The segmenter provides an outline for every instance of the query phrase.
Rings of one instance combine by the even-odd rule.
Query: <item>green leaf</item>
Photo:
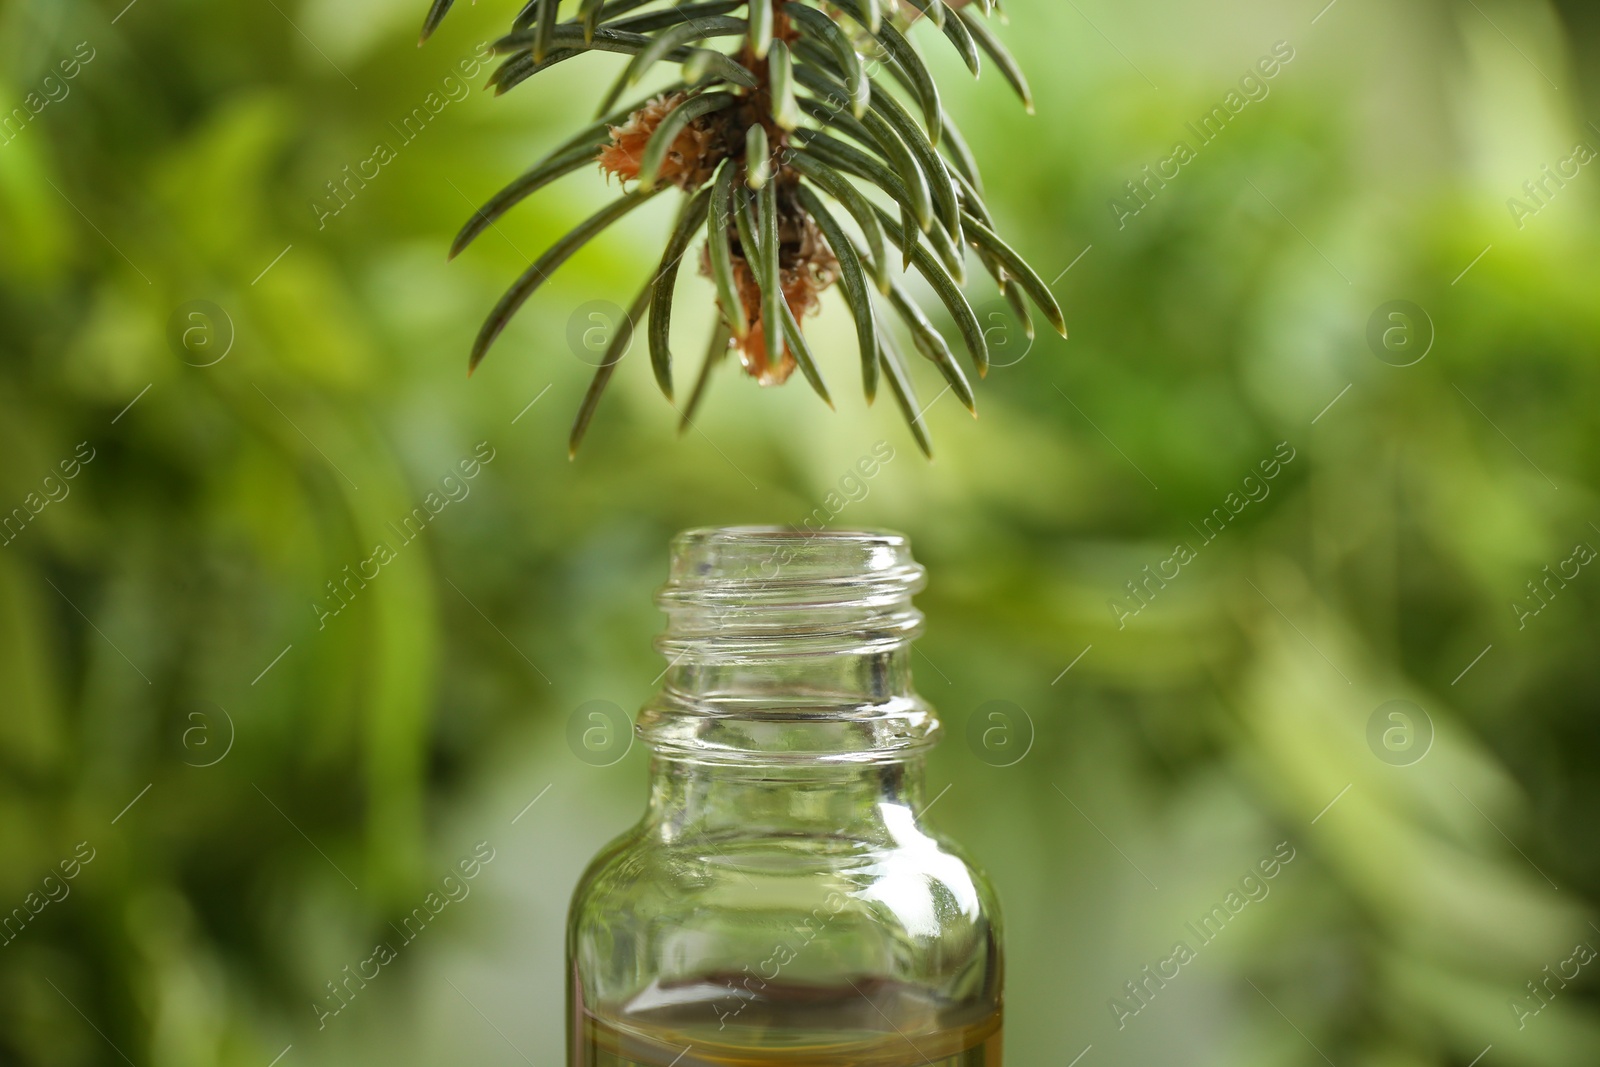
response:
[[[685,82],[696,85],[706,82],[711,78],[715,65],[722,54],[712,49],[696,48],[691,51],[690,55],[682,64],[680,69]]]
[[[824,164],[853,175],[875,186],[890,196],[901,209],[904,216],[916,223],[914,204],[900,178],[876,159],[822,134],[801,130],[796,132],[807,135],[804,151]],[[930,226],[929,232],[936,228]]]
[[[765,128],[758,122],[748,127],[746,135],[746,183],[751,190],[758,190],[768,183],[771,175],[771,154],[769,141]]]
[[[919,448],[927,458],[932,459],[933,454],[930,440],[916,394],[905,359],[888,329],[880,328],[879,335],[882,366],[896,401]]]
[[[650,101],[646,98],[614,111],[579,131],[553,150],[516,180],[506,186],[481,208],[462,228],[452,245],[449,255],[453,259],[485,229],[517,203],[552,181],[596,159],[596,149],[609,139],[609,128],[624,121],[634,112]],[[683,87],[681,83],[674,83],[660,91],[669,94]]]
[[[690,396],[681,413],[678,431],[680,435],[689,427],[708,389],[711,374],[726,358],[729,351],[731,335],[726,321],[719,315],[714,321],[711,338]]]
[[[814,390],[831,409],[835,407],[813,355],[812,351],[788,302],[780,298],[778,302],[778,311],[782,321],[783,335],[802,373]]]
[[[757,235],[758,225],[752,213],[753,196],[743,184],[736,183],[730,191],[732,202],[731,207],[743,257],[759,285],[761,278],[761,250]]]
[[[874,274],[879,289],[887,293],[890,275],[885,254],[885,237],[876,212],[869,200],[846,179],[824,163],[800,151],[789,153],[789,162],[799,173],[813,181],[837,201],[842,204],[862,229],[875,267]]]
[[[483,88],[493,88],[495,96],[503,96],[542,70],[556,65],[563,56],[582,56],[577,50],[563,50],[550,53],[542,67],[535,63],[531,51],[521,51],[496,67]]]
[[[542,63],[535,63],[531,57],[532,30],[518,30],[497,40],[492,47],[495,53],[512,56],[490,79],[499,95],[531,76],[576,56],[592,50],[636,55],[651,45],[652,37],[601,26],[595,30],[592,40],[584,42],[584,28],[575,24],[560,24],[552,35],[558,48],[548,54]],[[752,73],[722,53],[717,53],[719,60],[711,65],[716,79],[755,89],[759,84]],[[695,50],[687,45],[670,50],[663,58],[680,63],[689,58]]]
[[[1034,112],[1034,106],[1029,85],[1019,65],[991,30],[980,18],[966,10],[958,10],[955,16],[964,22],[979,47],[993,59],[1010,85],[1021,99],[1030,114]]]
[[[588,48],[634,54],[650,45],[652,38],[642,34],[610,27],[597,27]],[[505,55],[532,50],[539,31],[535,26],[518,28],[492,42],[491,49],[496,54]],[[566,48],[585,48],[583,27],[573,24],[557,26],[549,35],[550,41]]]
[[[939,146],[945,149],[958,170],[976,187],[981,188],[981,179],[977,162],[964,138],[948,113],[941,110],[941,125],[942,133]],[[882,65],[893,79],[909,93],[915,95],[914,84],[899,65],[891,60]]]
[[[592,42],[595,31],[599,24],[604,0],[581,0],[578,17],[584,29],[584,39],[586,44]]]
[[[497,193],[479,209],[458,233],[450,248],[449,258],[454,258],[482,232],[523,199],[559,178],[594,163],[597,149],[604,139],[598,136],[591,144],[570,148],[547,157]]]
[[[981,262],[992,277],[1022,326],[1026,338],[1032,341],[1035,336],[1035,328],[1021,289],[997,257],[988,248],[974,242],[973,246]],[[963,203],[974,216],[992,231],[994,226],[987,209],[975,190],[957,172],[956,176],[964,191]]]
[[[805,141],[804,152],[820,161],[822,165],[837,167],[878,187],[890,196],[900,208],[902,216],[914,231],[917,227],[913,204],[899,178],[875,159],[825,135],[807,130],[799,130]],[[958,248],[941,226],[930,226],[927,232],[930,241],[958,279],[966,276]],[[887,271],[888,260],[879,255],[880,270]],[[910,270],[911,262],[908,254],[904,259],[902,270]]]
[[[638,188],[644,191],[654,188],[667,152],[689,123],[702,116],[739,103],[740,98],[728,93],[717,92],[702,94],[688,98],[669,111],[652,134],[642,155],[638,177]]]
[[[762,296],[762,320],[767,362],[770,367],[776,367],[780,364],[783,348],[783,324],[782,311],[787,305],[781,286],[779,229],[777,219],[775,183],[768,181],[757,193],[759,231],[758,235],[759,263],[758,277]]]
[[[453,5],[454,0],[434,0],[425,16],[418,43],[419,47],[426,42]]]
[[[886,213],[881,216],[891,239],[905,250],[907,242],[911,242],[911,254],[917,269],[932,286],[955,320],[980,376],[986,375],[989,361],[987,346],[980,323],[958,285],[938,260],[922,247],[916,234],[903,227],[896,227]]]
[[[748,334],[748,324],[743,302],[740,298],[732,264],[732,253],[728,227],[733,222],[732,203],[736,163],[730,156],[720,167],[712,185],[712,200],[707,222],[709,257],[719,305],[732,334],[742,340]]]
[[[843,293],[857,327],[859,352],[861,356],[864,392],[869,402],[875,397],[877,379],[878,355],[876,337],[876,325],[863,268],[854,244],[835,218],[812,190],[802,183],[797,190],[798,203],[815,219],[840,265],[840,279]]]
[[[597,25],[614,20],[628,11],[656,2],[656,0],[609,0],[600,6],[596,21]],[[542,0],[528,0],[511,23],[514,29],[520,29],[533,25],[537,17]],[[623,20],[623,28],[636,28],[631,25],[639,19],[637,15],[635,19]],[[583,0],[585,7],[594,0]],[[742,3],[730,4],[731,7],[743,6]],[[580,21],[583,14],[580,9]]]
[[[835,131],[853,140],[883,158],[887,159],[882,147],[862,123],[831,101],[826,101],[811,97],[802,97],[797,101],[802,111],[817,122],[816,132],[827,130]],[[809,134],[812,130],[807,128],[798,132]]]
[[[818,39],[830,49],[839,63],[845,77],[845,85],[850,95],[852,113],[859,118],[864,112],[870,101],[870,85],[864,65],[852,42],[836,22],[820,11],[793,0],[784,4],[784,11],[800,25],[806,33]]]
[[[918,273],[926,278],[954,320],[978,371],[979,379],[989,372],[989,342],[984,337],[984,329],[978,322],[978,317],[955,281],[922,245],[918,243],[909,250]],[[909,304],[922,321],[911,326],[916,330],[934,330],[914,304]],[[890,294],[891,301],[909,301],[904,291],[895,284]],[[895,235],[891,231],[891,240],[917,240],[914,234]],[[938,347],[945,347],[941,337]]]
[[[885,154],[881,146],[870,135],[866,135],[866,143],[875,155],[870,156],[861,150],[819,129],[803,126],[795,131],[795,140],[799,142],[803,150],[820,158],[826,155],[830,164],[867,178],[867,172],[888,174],[890,180],[904,192],[904,182],[885,166]],[[826,105],[809,98],[801,98],[802,109],[826,109]],[[842,129],[854,122],[850,120],[836,127]],[[861,126],[860,132],[865,135],[865,129]]]
[[[599,21],[604,22],[614,18],[627,11],[655,2],[655,0],[608,0],[601,11]],[[526,0],[522,8],[512,22],[514,29],[532,25],[538,13],[538,7],[542,0]]]
[[[1002,290],[1008,304],[1021,323],[1025,337],[1031,341],[1035,336],[1035,328],[1021,289],[1014,280],[1007,275],[1002,284]]]
[[[911,269],[913,246],[898,244],[902,251],[902,272],[907,272]],[[902,204],[901,209],[901,228],[905,231],[912,231],[914,219],[910,217],[906,208]],[[930,232],[935,228],[930,228]]]
[[[577,412],[569,437],[569,459],[574,458],[587,430],[599,402],[617,366],[628,350],[639,320],[646,312],[654,286],[654,278],[646,282],[633,302],[607,348]]]
[[[1066,338],[1068,333],[1064,316],[1049,287],[1023,258],[988,227],[968,212],[966,216],[966,232],[973,243],[993,254],[1040,309],[1062,337]]]
[[[770,0],[751,0],[748,6],[749,14],[748,39],[751,52],[756,59],[765,59],[773,42],[774,22],[774,9]]]
[[[943,226],[933,226],[925,234],[936,255],[958,285],[966,285],[966,257],[961,246],[954,242]],[[906,255],[903,270],[910,270],[910,251],[917,246],[918,239],[917,230],[906,221],[906,208],[901,205],[901,228],[894,241]]]
[[[694,20],[729,14],[745,6],[745,0],[710,0],[710,2],[692,3],[679,3],[668,9],[646,13],[619,20],[615,24],[615,28],[641,33],[649,33]]]
[[[914,213],[920,227],[926,229],[932,226],[934,201],[927,177],[918,163],[917,158],[894,128],[874,105],[863,115],[862,122],[893,164],[904,183]],[[804,64],[796,68],[796,77],[812,91],[833,99],[841,109],[848,103],[848,97],[841,85],[809,64]],[[875,106],[880,94],[875,88],[873,96]]]
[[[964,20],[958,17],[945,18],[942,28],[945,35],[955,47],[974,78],[981,74],[981,61],[976,43]]]
[[[961,243],[959,213],[956,192],[942,158],[911,117],[894,97],[877,84],[872,87],[871,109],[862,119],[863,126],[881,146],[888,146],[878,129],[879,125],[887,125],[908,149],[929,186],[934,204],[938,206],[940,218],[956,243]],[[839,102],[842,89],[826,75],[818,71],[811,76],[818,86],[829,85],[823,92],[829,97],[828,103]],[[853,120],[837,114],[823,120],[854,136]],[[809,59],[822,61],[819,65],[831,64],[833,60],[803,41],[801,47]],[[815,105],[807,110],[816,115]]]
[[[664,249],[660,267],[654,281],[650,315],[649,344],[652,368],[659,387],[670,401],[673,395],[671,371],[670,330],[673,298],[681,262],[694,235],[706,221],[711,193],[710,188],[703,188],[685,202]]]
[[[595,213],[555,243],[532,264],[503,295],[491,311],[475,340],[469,359],[469,374],[475,369],[511,318],[533,292],[573,254],[597,234],[651,198],[655,192],[641,190],[625,195]]]
[[[993,230],[994,226],[981,192],[975,184],[958,168],[952,168],[950,174],[958,189],[964,211],[968,211]]]
[[[871,107],[866,118],[870,131],[872,115],[881,115],[890,127],[901,137],[924,175],[939,216],[955,241],[961,243],[959,207],[955,188],[942,159],[933,145],[896,99],[888,92],[875,84],[873,88]]]
[[[937,86],[916,47],[890,23],[884,21],[875,29],[869,29],[873,38],[883,45],[890,57],[910,79],[913,91],[923,111],[928,139],[936,145],[941,137],[942,114]],[[866,28],[868,18],[862,0],[832,0],[836,5]]]
[[[609,111],[627,88],[637,83],[656,62],[687,49],[683,61],[703,67],[702,76],[715,69],[717,51],[697,48],[686,49],[691,42],[722,36],[742,35],[745,31],[745,21],[734,18],[720,17],[700,19],[676,25],[662,31],[652,39],[652,43],[635,54],[603,98],[599,108],[600,112]]]
[[[946,230],[938,225],[929,230],[925,236],[939,262],[958,286],[965,286],[967,278],[964,247],[955,243]]]
[[[674,50],[695,41],[719,37],[741,36],[747,31],[747,23],[743,19],[727,17],[697,19],[664,29],[655,36],[651,45],[637,54],[630,62],[626,70],[627,81],[635,84],[653,65]]]
[[[946,21],[944,5],[941,0],[906,0],[910,5],[920,10],[931,19],[934,25],[942,27]]]
[[[915,300],[903,287],[896,283],[889,297],[891,305],[910,329],[918,350],[937,367],[963,404],[972,414],[976,415],[975,400],[970,384],[961,370],[943,337],[931,323]]]
[[[767,58],[768,63],[773,120],[782,130],[791,131],[798,127],[800,117],[794,91],[793,64],[790,50],[783,40],[774,40]]]
[[[540,0],[532,52],[535,63],[542,62],[550,49],[557,20],[559,0]],[[591,40],[593,35],[587,35]]]

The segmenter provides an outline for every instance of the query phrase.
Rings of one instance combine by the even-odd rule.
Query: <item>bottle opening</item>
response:
[[[674,538],[671,574],[665,594],[691,593],[698,590],[751,589],[767,584],[789,587],[817,584],[861,585],[887,583],[910,593],[921,589],[924,570],[912,560],[909,540],[905,535],[885,530],[829,530],[816,532],[795,528],[747,526],[702,528],[687,531]]]

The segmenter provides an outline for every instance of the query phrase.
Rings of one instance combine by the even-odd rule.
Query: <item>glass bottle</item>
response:
[[[911,688],[910,646],[923,620],[910,599],[925,580],[904,536],[887,532],[804,532],[770,527],[691,530],[675,539],[669,580],[657,596],[670,621],[656,645],[669,663],[662,689],[643,709],[635,729],[652,751],[649,803],[641,822],[598,854],[574,891],[568,930],[569,1067],[1000,1067],[1003,954],[997,901],[984,875],[924,823],[924,762],[940,728],[933,711]]]

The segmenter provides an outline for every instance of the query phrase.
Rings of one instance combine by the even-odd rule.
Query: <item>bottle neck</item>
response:
[[[896,534],[832,532],[817,535],[762,527],[691,531],[675,540],[671,576],[657,598],[670,622],[656,645],[669,662],[662,690],[644,707],[637,725],[641,738],[669,763],[742,767],[816,776],[832,764],[896,764],[915,757],[937,740],[938,719],[911,686],[910,643],[920,631],[922,617],[910,600],[923,583],[923,569],[912,561],[906,539]]]

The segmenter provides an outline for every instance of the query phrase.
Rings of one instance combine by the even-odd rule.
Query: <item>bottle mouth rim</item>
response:
[[[673,539],[668,580],[658,591],[657,601],[665,610],[712,606],[758,610],[781,604],[885,610],[900,606],[909,607],[908,598],[923,587],[926,570],[913,559],[909,536],[887,529],[845,529],[814,531],[799,527],[751,525],[702,527],[681,532]]]
[[[747,525],[705,526],[685,530],[673,537],[673,547],[718,543],[736,544],[810,542],[817,541],[834,544],[879,544],[902,548],[909,546],[909,537],[897,531],[875,527],[811,530],[797,526],[751,524]]]

